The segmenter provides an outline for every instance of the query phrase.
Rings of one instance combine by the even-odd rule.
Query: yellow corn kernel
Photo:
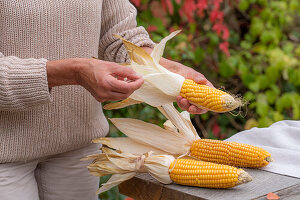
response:
[[[191,155],[192,156],[201,160],[211,162],[241,167],[258,168],[268,165],[268,163],[272,161],[270,153],[263,149],[259,147],[241,143],[224,141],[207,139],[199,139],[194,141],[190,149]]]
[[[169,172],[171,180],[178,184],[185,185],[202,187],[213,188],[230,188],[240,184],[248,182],[252,180],[252,179],[244,170],[236,168],[231,166],[218,164],[202,161],[190,159],[177,159],[172,162],[169,168]]]
[[[190,79],[186,79],[183,84],[180,93],[181,96],[187,99],[190,103],[195,105],[200,108],[213,111],[216,112],[227,112],[232,110],[242,105],[242,104],[241,100],[233,97],[227,93],[223,91],[204,85],[199,84]]]

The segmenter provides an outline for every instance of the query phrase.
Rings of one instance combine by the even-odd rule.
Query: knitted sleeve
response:
[[[4,56],[0,51],[0,111],[12,111],[21,110],[41,104],[46,103],[50,101],[50,97],[47,78],[46,67],[47,59],[35,59],[31,58],[27,59],[21,59],[17,57],[11,56]]]
[[[127,53],[124,46],[121,41],[113,36],[114,33],[121,36],[127,40],[139,46],[145,46],[153,48],[155,44],[153,43],[144,27],[136,27],[137,25],[136,19],[137,11],[133,5],[127,0],[104,0],[102,5],[101,24],[101,36],[99,45],[99,58],[105,60],[112,61],[120,63],[128,62],[129,60]]]

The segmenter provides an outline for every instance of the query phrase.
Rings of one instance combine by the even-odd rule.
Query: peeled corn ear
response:
[[[172,72],[168,70],[159,64],[159,61],[163,53],[167,41],[176,35],[180,31],[175,31],[162,40],[159,44],[157,44],[150,55],[147,54],[143,48],[139,47],[119,36],[114,35],[122,40],[129,54],[131,61],[127,66],[131,68],[137,73],[143,76],[144,80],[144,83],[142,87],[134,92],[128,99],[120,102],[108,104],[103,107],[106,109],[117,109],[138,103],[144,102],[152,106],[157,107],[176,101],[176,97],[180,95],[187,99],[191,103],[200,108],[216,112],[225,112],[230,111],[242,105],[241,101],[237,98],[235,98],[229,94],[219,90],[203,85],[198,84],[191,80],[187,79],[180,75]]]
[[[190,155],[201,160],[206,161],[217,163],[224,164],[241,167],[258,168],[264,167],[269,164],[272,160],[270,153],[263,149],[262,148],[251,145],[234,142],[214,140],[208,139],[198,139],[193,142],[190,149]]]
[[[180,93],[180,95],[188,100],[191,104],[195,105],[200,108],[213,111],[216,112],[227,112],[232,110],[243,105],[240,99],[234,97],[223,91],[204,85],[198,84],[192,80],[188,79],[186,79],[183,84]]]
[[[236,168],[231,166],[218,164],[190,159],[178,159],[173,161],[169,168],[170,168],[170,176],[173,181],[178,184],[185,185],[202,187],[211,188],[230,188],[240,184],[248,182],[252,180],[251,176],[248,175],[248,173],[241,169]]]

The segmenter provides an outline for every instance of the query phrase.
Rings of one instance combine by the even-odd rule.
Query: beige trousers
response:
[[[93,144],[84,148],[65,153],[60,154],[42,159],[24,163],[19,162],[15,163],[0,164],[0,200],[97,200],[96,190],[99,188],[99,178],[90,175],[86,167],[89,162],[87,161],[80,161],[80,158],[90,154],[99,153],[99,144]]]

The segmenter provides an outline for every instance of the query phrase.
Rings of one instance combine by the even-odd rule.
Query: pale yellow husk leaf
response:
[[[132,99],[128,98],[119,102],[111,103],[104,105],[103,108],[107,110],[118,109],[126,107],[132,105],[141,103],[143,102]]]
[[[115,149],[119,150],[123,152],[137,153],[139,154],[147,152],[151,150],[156,154],[163,154],[182,155],[188,153],[191,145],[195,140],[200,139],[194,127],[190,120],[189,113],[187,112],[179,113],[172,103],[158,107],[158,108],[163,115],[169,120],[164,123],[164,129],[158,126],[153,124],[144,122],[140,120],[127,118],[116,118],[110,119],[115,126],[123,133],[129,137],[127,138],[103,138],[95,139],[94,142],[101,143]]]
[[[163,115],[179,130],[179,134],[180,134],[187,138],[191,141],[198,139],[200,139],[199,138],[198,134],[190,120],[190,116],[188,112],[183,112],[180,114],[177,110],[172,103],[170,104],[166,104],[158,108]]]
[[[142,144],[133,140],[128,137],[113,137],[115,138],[108,137],[104,137],[102,138],[98,138],[93,140],[94,143],[102,143],[102,144],[114,149],[124,152],[135,154],[143,154],[147,152],[152,151],[156,154],[167,154],[167,152],[161,150],[146,144]]]
[[[155,47],[150,56],[143,48],[139,47],[132,43],[126,40],[119,36],[114,35],[122,40],[127,50],[131,60],[131,63],[126,66],[130,67],[139,74],[143,76],[144,82],[143,86],[134,92],[129,98],[130,100],[125,100],[125,102],[108,104],[103,108],[108,109],[116,109],[121,108],[138,103],[143,102],[155,107],[159,106],[176,101],[176,97],[179,96],[182,85],[185,79],[184,77],[178,74],[171,72],[159,64],[159,61],[163,53],[165,46],[166,42],[173,37],[180,31],[175,31],[165,38],[157,45]],[[138,102],[131,101],[133,100]]]
[[[130,138],[135,141],[142,144],[146,144],[164,151],[168,152],[172,154],[182,154],[183,150],[185,152],[189,151],[189,147],[185,147],[186,144],[191,142],[188,138],[175,132],[168,130],[166,130],[156,125],[149,123],[144,122],[140,120],[127,118],[114,118],[110,119],[115,126],[122,132]]]
[[[102,148],[103,152],[101,157],[106,157],[106,160],[102,160],[101,162],[94,162],[88,166],[88,168],[91,174],[97,176],[103,176],[108,174],[112,174],[112,176],[96,193],[101,193],[106,191],[133,177],[138,173],[142,173],[147,172],[152,176],[161,182],[167,184],[172,182],[170,178],[168,170],[170,165],[175,159],[173,156],[167,155],[153,155],[149,153],[144,154],[141,156],[128,153],[119,153],[111,149],[107,148]],[[144,160],[140,160],[143,157]]]

